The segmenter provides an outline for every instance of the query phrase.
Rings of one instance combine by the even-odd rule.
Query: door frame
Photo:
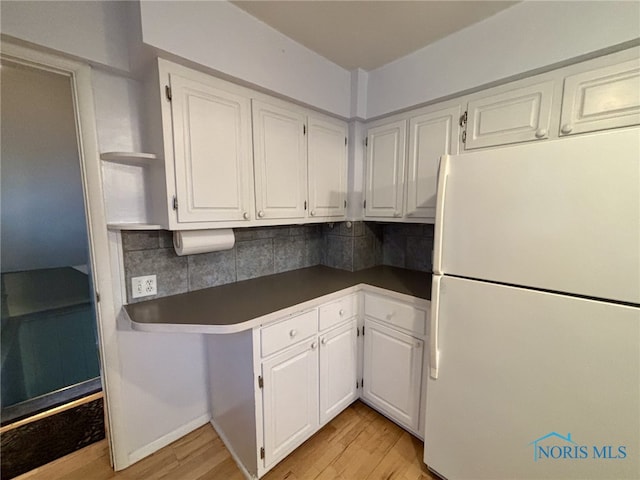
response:
[[[108,236],[102,181],[93,93],[91,67],[87,64],[11,42],[2,37],[0,41],[0,59],[41,70],[48,71],[68,77],[70,82],[76,128],[89,246],[89,258],[94,288],[94,303],[96,311],[101,377],[105,409],[105,432],[109,443],[112,466],[117,470],[126,467],[127,456],[121,436],[124,429],[121,422],[120,365],[116,334],[116,318]]]

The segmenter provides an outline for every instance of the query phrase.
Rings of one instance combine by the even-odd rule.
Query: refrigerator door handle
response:
[[[443,274],[442,267],[442,245],[443,227],[445,206],[446,190],[450,155],[442,155],[438,167],[438,176],[436,192],[436,204],[435,223],[434,244],[432,264],[432,269],[434,274]]]
[[[430,377],[436,381],[438,377],[439,361],[438,338],[439,316],[439,307],[440,285],[442,277],[439,275],[433,275],[432,286],[432,294],[430,318],[430,346],[429,350],[430,360]]]

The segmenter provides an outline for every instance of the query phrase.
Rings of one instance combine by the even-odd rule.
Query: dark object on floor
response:
[[[103,399],[100,398],[79,406],[5,432],[0,437],[1,465],[0,478],[8,480],[73,452],[105,438],[104,414]]]

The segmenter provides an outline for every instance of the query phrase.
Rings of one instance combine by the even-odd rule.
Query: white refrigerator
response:
[[[630,128],[441,158],[434,245],[433,285],[426,407],[424,461],[432,471],[449,480],[587,479],[640,479],[640,128]]]

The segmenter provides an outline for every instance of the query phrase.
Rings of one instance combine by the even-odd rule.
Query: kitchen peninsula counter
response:
[[[330,300],[335,296],[344,295],[349,290],[356,291],[360,288],[381,289],[398,295],[430,300],[431,288],[431,273],[386,266],[379,266],[355,272],[350,272],[323,266],[315,266],[281,273],[128,305],[124,307],[133,329],[153,332],[232,333],[253,328],[301,309],[312,308],[315,304]]]

